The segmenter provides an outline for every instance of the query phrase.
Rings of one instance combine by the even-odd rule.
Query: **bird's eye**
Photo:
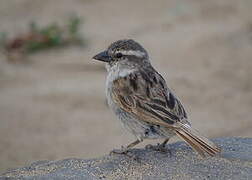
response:
[[[116,58],[121,58],[123,56],[122,53],[117,53],[116,56]]]

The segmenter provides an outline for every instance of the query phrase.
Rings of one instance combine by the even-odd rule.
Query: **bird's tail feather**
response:
[[[203,157],[205,157],[205,153],[210,154],[208,155],[213,156],[221,152],[221,149],[217,146],[214,143],[203,136],[201,135],[189,125],[187,124],[182,124],[182,126],[178,129],[175,131],[177,135],[187,142],[189,145]]]

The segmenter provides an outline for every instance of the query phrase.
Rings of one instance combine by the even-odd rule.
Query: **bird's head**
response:
[[[147,51],[138,43],[131,39],[127,39],[123,40],[119,40],[113,43],[104,51],[94,56],[93,59],[105,62],[112,66],[118,63],[119,62],[133,64],[149,63],[149,60]]]

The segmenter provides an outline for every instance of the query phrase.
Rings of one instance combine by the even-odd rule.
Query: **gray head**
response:
[[[123,40],[119,40],[113,43],[104,51],[94,56],[93,59],[106,62],[110,64],[111,66],[117,63],[118,62],[122,62],[127,61],[127,63],[129,63],[140,64],[144,62],[149,63],[149,60],[147,51],[138,43],[131,39],[127,39]]]

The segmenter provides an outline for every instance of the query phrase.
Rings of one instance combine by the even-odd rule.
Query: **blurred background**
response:
[[[53,0],[0,0],[0,32],[2,32],[2,49],[0,55],[0,173],[9,168],[23,166],[38,160],[55,160],[69,157],[90,158],[102,156],[114,148],[118,148],[133,141],[134,137],[121,128],[120,124],[107,107],[105,97],[105,81],[106,73],[103,64],[92,60],[93,55],[101,51],[114,41],[125,38],[132,38],[141,43],[149,52],[153,65],[164,77],[182,101],[186,108],[193,126],[207,136],[211,138],[227,136],[235,136],[252,137],[252,125],[251,121],[252,99],[252,0],[204,0],[160,0],[156,1],[148,0],[128,1],[110,0]],[[72,15],[78,16],[73,32],[70,26],[65,27]],[[75,40],[80,38],[83,43],[69,43],[73,35]],[[155,143],[160,142],[157,140],[144,143]],[[57,26],[49,25],[58,22]],[[33,53],[34,47],[39,50]]]

